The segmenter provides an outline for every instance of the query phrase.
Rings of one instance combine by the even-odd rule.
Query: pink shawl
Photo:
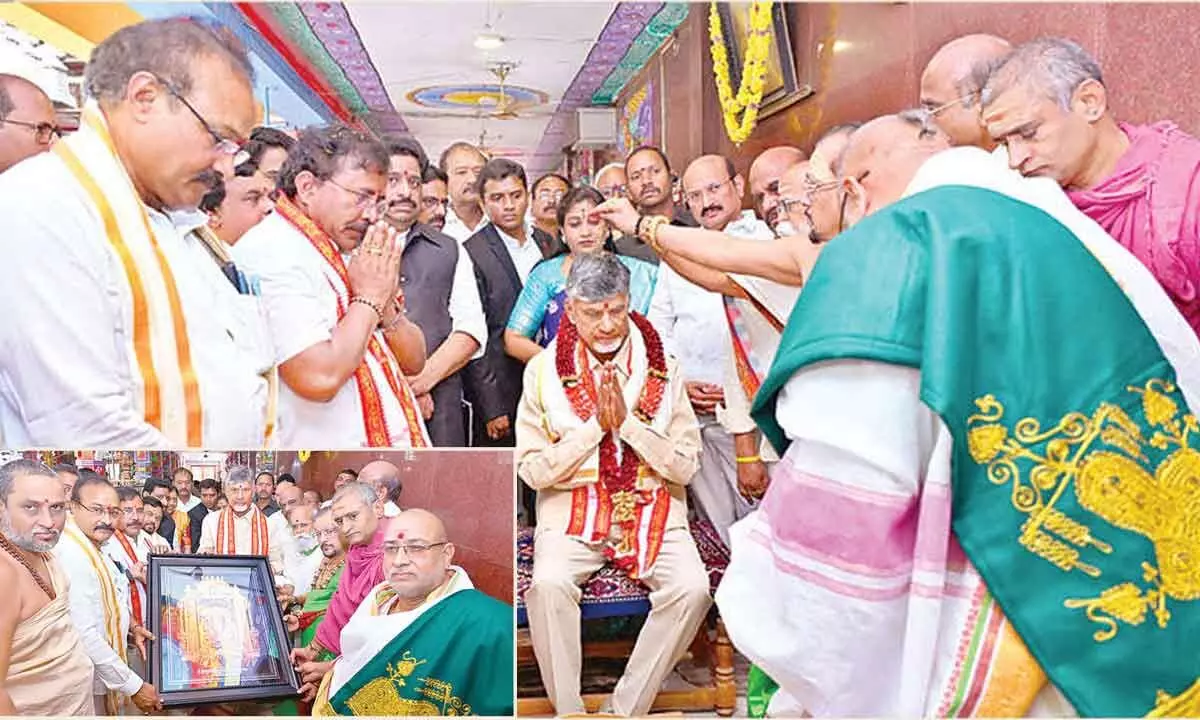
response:
[[[1150,269],[1191,326],[1200,334],[1200,141],[1181,131],[1171,122],[1161,122],[1152,125],[1136,126],[1123,123],[1119,126],[1130,139],[1130,147],[1109,177],[1092,189],[1068,193],[1073,203],[1095,221]]]
[[[340,638],[341,631],[371,589],[384,580],[382,562],[383,522],[368,545],[357,545],[350,548],[346,555],[345,565],[338,586],[331,599],[325,617],[317,629],[316,640],[325,648],[335,655],[341,655]]]

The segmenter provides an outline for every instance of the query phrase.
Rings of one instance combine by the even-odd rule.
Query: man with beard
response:
[[[119,507],[122,513],[116,524],[116,530],[109,539],[101,545],[101,550],[114,564],[129,582],[130,600],[130,622],[135,626],[146,627],[149,598],[147,590],[147,566],[150,553],[170,553],[170,546],[164,543],[159,546],[143,528],[144,502],[135,488],[122,487],[117,490]],[[147,677],[145,660],[138,657],[132,646],[127,649],[130,667],[140,676]]]
[[[690,484],[690,492],[699,512],[709,520],[726,543],[729,526],[751,509],[747,494],[739,491],[739,485],[753,485],[756,498],[764,473],[753,428],[736,427],[743,435],[736,442],[724,423],[725,380],[731,352],[730,319],[722,295],[745,295],[727,276],[719,286],[708,290],[688,280],[672,266],[673,259],[668,253],[661,268],[648,318],[661,335],[667,351],[679,359],[689,399],[699,421],[702,449],[699,472]],[[772,241],[772,231],[750,211],[741,211],[741,201],[745,188],[744,180],[727,158],[709,154],[693,161],[683,175],[684,195],[689,208],[705,230],[755,242]]]
[[[260,471],[255,478],[255,505],[269,518],[280,511],[280,507],[275,500],[275,480],[273,474],[267,471]]]
[[[343,125],[305,130],[289,155],[282,171],[277,211],[251,230],[234,249],[234,256],[247,271],[259,277],[281,381],[278,438],[282,447],[427,447],[430,441],[406,376],[420,373],[425,361],[425,341],[420,329],[407,318],[399,290],[401,246],[394,230],[377,219],[386,187],[389,163],[386,148],[366,134]]]
[[[63,565],[51,554],[60,539],[67,517],[66,494],[54,472],[41,464],[19,458],[0,467],[0,560],[0,582],[6,589],[5,601],[0,604],[0,714],[11,716],[91,716],[96,712],[92,694],[93,667],[71,618],[68,601],[71,583]]]
[[[1078,44],[1062,38],[1043,38],[1019,46],[989,78],[984,93],[983,119],[990,134],[1004,145],[1010,166],[1027,176],[1054,178],[1067,192],[1073,203],[1149,267],[1196,332],[1200,334],[1200,170],[1200,141],[1169,120],[1141,126],[1118,121],[1113,114],[1099,64]]]
[[[296,602],[301,604],[300,613],[285,618],[289,632],[300,632],[298,647],[306,647],[311,644],[324,617],[331,599],[338,586],[345,564],[345,552],[339,532],[333,521],[332,511],[328,509],[316,509],[305,505],[293,510],[298,515],[311,518],[312,536],[316,542],[314,547],[318,561],[308,579],[308,587],[296,596]]]
[[[403,248],[400,286],[410,318],[421,330],[430,353],[421,372],[408,378],[419,405],[433,444],[442,447],[464,447],[467,443],[461,370],[473,358],[481,356],[483,344],[487,338],[487,328],[470,258],[454,239],[417,222],[423,199],[423,175],[428,163],[423,149],[414,139],[398,139],[387,142],[390,161],[383,219],[394,229]]]
[[[288,553],[284,559],[286,576],[293,582],[280,597],[281,603],[286,607],[291,604],[288,600],[299,601],[309,590],[321,556],[317,551],[319,543],[314,533],[313,520],[316,510],[299,502],[299,489],[292,488],[296,495],[295,502],[283,514],[288,518],[291,533],[294,539],[292,552]]]
[[[325,618],[309,643],[292,651],[292,659],[299,669],[302,682],[316,687],[333,666],[332,659],[341,654],[341,634],[344,626],[373,588],[383,580],[382,554],[382,504],[378,501],[374,488],[364,483],[354,482],[342,487],[334,494],[331,511],[333,523],[341,532],[348,547],[345,566],[336,591],[331,597]]]
[[[560,246],[538,231],[531,233],[524,222],[529,200],[526,174],[522,166],[510,160],[500,158],[489,161],[478,176],[478,191],[491,222],[464,244],[474,264],[477,284],[485,312],[488,335],[483,357],[473,360],[466,368],[467,394],[474,407],[475,423],[473,445],[480,446],[511,447],[513,443],[512,425],[521,391],[522,363],[505,352],[503,338],[512,310],[533,267],[542,260],[555,254]]]
[[[419,217],[419,222],[430,227],[439,232],[444,232],[447,210],[449,204],[446,173],[433,164],[429,164],[423,177],[421,211]]]
[[[163,504],[156,498],[152,496],[142,497],[144,503],[143,510],[143,530],[151,536],[151,542],[156,543],[160,540],[170,548],[169,542],[158,533],[162,522],[164,510]]]
[[[257,308],[243,304],[191,231],[205,221],[196,208],[220,170],[227,172],[254,121],[253,68],[244,48],[229,31],[189,17],[146,21],[120,29],[96,46],[87,65],[81,128],[52,149],[0,174],[0,208],[6,242],[0,243],[0,266],[13,269],[12,279],[0,285],[0,306],[13,312],[0,329],[0,434],[15,447],[258,447],[263,443],[268,393],[264,375],[273,364],[269,355],[252,351],[261,345],[253,330]],[[71,277],[73,292],[59,293],[43,280],[48,277]]]
[[[551,173],[541,177],[535,182],[531,191],[531,212],[534,227],[552,237],[560,237],[557,217],[558,205],[562,198],[570,188],[570,184],[567,179],[556,173]]]
[[[806,159],[804,152],[792,146],[776,146],[768,149],[759,154],[751,165],[748,176],[750,190],[758,217],[770,227],[777,237],[795,234],[795,228],[788,226],[779,227],[787,219],[779,206],[780,192],[779,183],[785,171]]]
[[[1102,611],[1120,591],[1141,598],[1137,582],[1110,589],[1125,568],[1139,568],[1146,579],[1171,562],[1154,552],[1153,530],[1119,510],[1163,502],[1162,521],[1179,528],[1196,521],[1191,503],[1166,499],[1171,485],[1142,479],[1170,477],[1175,458],[1196,453],[1188,432],[1200,394],[1200,342],[1146,268],[1048,184],[1023,179],[980,148],[954,148],[922,113],[903,113],[874,120],[855,133],[841,161],[849,230],[828,245],[795,309],[775,361],[755,403],[754,418],[784,455],[762,507],[733,529],[733,560],[716,595],[734,646],[780,681],[771,714],[829,716],[1184,716],[1194,714],[1195,659],[1179,642],[1194,633],[1198,621],[1186,602],[1174,602],[1150,635],[1130,631],[1140,616]],[[1070,456],[1041,478],[1037,457],[1056,457],[1061,443]],[[1016,490],[1032,487],[1041,500],[1025,506]],[[1082,540],[1070,528],[1099,533]],[[962,656],[968,645],[991,649]],[[1098,631],[1111,618],[1112,634]]]
[[[484,227],[488,221],[482,206],[478,186],[478,178],[488,160],[479,149],[467,142],[456,142],[442,152],[438,165],[447,178],[450,208],[446,211],[442,231],[462,244]]]
[[[141,624],[131,621],[132,598],[129,580],[100,548],[112,538],[122,514],[116,489],[104,478],[92,472],[83,472],[75,486],[72,498],[73,511],[65,526],[64,538],[55,548],[56,555],[71,579],[69,598],[71,617],[86,651],[95,666],[93,692],[96,715],[115,715],[127,699],[143,712],[148,714],[161,709],[162,705],[156,689],[136,674],[130,667],[129,644],[134,646],[142,663],[146,662],[146,641],[154,638]]]
[[[38,85],[22,77],[0,72],[0,173],[4,172],[23,160],[48,151],[60,134],[53,102]]]
[[[204,518],[216,509],[218,499],[222,496],[220,485],[215,479],[207,478],[199,482],[199,491],[200,503],[187,513],[188,517],[190,546],[193,552],[199,547]]]

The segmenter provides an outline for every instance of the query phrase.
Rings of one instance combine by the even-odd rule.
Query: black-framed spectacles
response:
[[[47,145],[54,139],[59,138],[63,135],[61,129],[55,125],[50,123],[34,123],[23,121],[8,119],[1,119],[0,124],[10,124],[34,130],[35,136],[35,141],[43,145]]]
[[[447,545],[448,541],[427,544],[421,543],[408,543],[404,544],[396,543],[386,543],[381,547],[385,553],[393,555],[402,551],[406,557],[411,558],[420,556],[436,547]]]
[[[170,95],[182,103],[192,114],[214,141],[214,146],[221,154],[232,156],[238,154],[242,147],[242,143],[223,137],[217,133],[208,122],[191,104],[188,100],[169,83],[156,76],[156,80],[167,90]]]

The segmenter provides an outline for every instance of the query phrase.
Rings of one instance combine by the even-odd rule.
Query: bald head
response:
[[[35,84],[19,76],[0,73],[0,173],[4,172],[21,161],[48,150],[55,136],[49,129],[58,127],[53,104],[48,95]]]
[[[845,180],[846,189],[850,196],[852,210],[848,210],[847,224],[851,224],[864,216],[900,199],[920,167],[931,156],[949,147],[949,140],[933,123],[928,113],[921,111],[906,111],[901,113],[879,117],[865,124],[852,135],[839,164],[839,173]]]
[[[400,599],[402,608],[409,608],[424,600],[430,593],[448,580],[455,549],[448,540],[444,524],[436,514],[420,509],[411,509],[387,520],[382,532],[383,570],[388,584]]]
[[[395,516],[384,520],[387,524],[386,537],[401,537],[410,541],[419,541],[427,543],[444,542],[448,540],[444,523],[439,516],[432,512],[421,508],[413,508],[403,511]]]
[[[391,462],[380,460],[367,463],[359,472],[358,482],[367,484],[375,489],[377,498],[382,501],[398,502],[402,487],[399,468]]]
[[[799,149],[791,146],[777,146],[768,149],[758,155],[749,169],[749,184],[757,215],[774,230],[784,218],[779,209],[780,181],[786,171],[807,159],[805,153]]]
[[[1009,42],[996,36],[984,34],[973,34],[954,39],[936,51],[923,72],[920,85],[920,105],[934,114],[935,121],[955,146],[976,146],[991,150],[996,146],[981,123],[979,109],[981,92],[991,73],[1009,54],[1012,48]]]

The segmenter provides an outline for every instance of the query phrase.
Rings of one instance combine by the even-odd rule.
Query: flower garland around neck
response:
[[[729,61],[718,3],[714,1],[710,4],[709,21],[710,46],[716,84],[727,136],[737,145],[741,145],[752,133],[756,126],[764,89],[773,36],[772,21],[773,2],[769,0],[757,0],[750,5],[749,24],[745,45],[746,49],[741,65],[741,79],[736,96],[732,88]]]
[[[571,407],[580,420],[587,421],[596,413],[597,395],[593,374],[587,366],[579,369],[579,358],[586,358],[587,351],[580,341],[577,329],[568,317],[564,317],[557,334],[556,369]],[[637,492],[637,478],[641,461],[635,450],[622,441],[621,460],[617,461],[617,445],[612,432],[606,434],[600,445],[599,482],[601,490],[614,500],[613,506],[621,505],[619,500],[632,498],[636,505],[646,505],[653,500],[653,492]],[[658,413],[669,381],[664,350],[659,335],[645,317],[632,311],[629,316],[644,340],[648,364],[645,381],[632,414],[648,425]],[[628,512],[614,519],[626,537],[636,534],[638,513]],[[620,569],[627,570],[637,563],[636,557],[630,556],[615,558],[615,548],[606,545],[604,551],[606,558]]]

